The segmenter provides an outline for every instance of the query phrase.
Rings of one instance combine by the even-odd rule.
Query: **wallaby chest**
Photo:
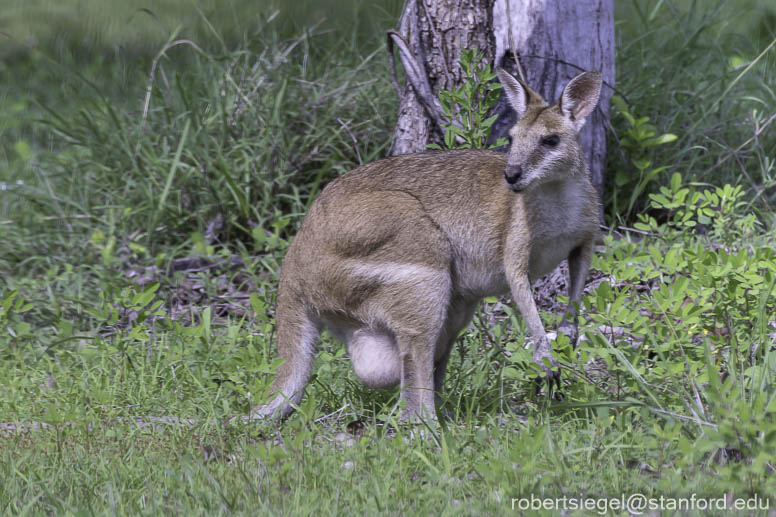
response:
[[[535,192],[526,194],[528,198],[525,205],[527,229],[530,233],[529,277],[532,282],[550,272],[576,248],[595,237],[598,226],[598,212],[594,189],[586,178],[578,178],[543,186]]]

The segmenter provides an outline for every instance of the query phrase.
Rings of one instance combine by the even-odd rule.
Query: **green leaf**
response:
[[[9,311],[9,310],[12,305],[15,298],[18,294],[18,290],[13,290],[5,297],[2,303],[3,308],[5,312]]]
[[[152,220],[154,221],[151,228],[153,230],[155,226],[155,222],[161,213],[172,185],[173,179],[178,168],[181,164],[181,154],[187,139],[188,134],[190,127],[190,119],[187,119],[171,165],[167,175],[166,181],[161,195],[158,202],[157,208]]]
[[[136,294],[133,298],[132,303],[133,306],[141,308],[149,304],[154,297],[155,293],[158,289],[160,285],[158,282],[154,282],[141,292]]]
[[[30,150],[29,144],[23,140],[18,140],[15,145],[15,149],[20,158],[24,162],[29,162],[32,158],[32,154]]]
[[[483,121],[482,122],[482,126],[486,128],[487,128],[491,127],[498,117],[498,115],[494,115],[490,117],[489,117]]]
[[[256,315],[261,318],[266,315],[266,303],[259,297],[258,293],[254,291],[250,296],[250,303],[253,310]]]
[[[632,161],[633,165],[638,169],[643,171],[650,167],[651,163],[651,161],[647,159],[635,159],[633,160]]]
[[[455,133],[449,130],[445,132],[444,137],[445,146],[449,149],[453,149],[455,144]]]
[[[751,62],[737,55],[728,57],[728,64],[730,68],[735,69],[743,67],[749,64]]]
[[[678,137],[675,134],[667,133],[655,138],[647,145],[661,145],[672,142],[676,141]]]
[[[674,193],[678,192],[681,186],[682,182],[682,178],[680,173],[676,172],[672,175],[670,182],[671,188],[671,189]]]

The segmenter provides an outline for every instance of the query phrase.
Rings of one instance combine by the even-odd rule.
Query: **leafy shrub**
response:
[[[668,166],[653,167],[653,162],[650,151],[654,147],[675,141],[677,136],[669,133],[657,135],[655,126],[649,123],[649,117],[637,117],[621,97],[614,95],[611,100],[615,113],[620,115],[626,121],[626,127],[622,130],[618,140],[618,144],[630,160],[630,165],[636,169],[637,175],[633,174],[630,167],[618,168],[614,174],[614,183],[611,187],[611,201],[614,214],[625,219],[629,219],[645,191],[661,172],[669,168]],[[620,194],[630,192],[628,200],[620,199]]]
[[[493,81],[496,77],[489,64],[482,63],[484,54],[479,53],[477,49],[462,49],[459,63],[464,73],[464,80],[460,87],[447,90],[440,90],[438,95],[447,123],[442,126],[445,149],[494,148],[506,145],[507,139],[501,138],[488,147],[488,143],[493,123],[497,120],[497,115],[487,116],[498,100],[501,84]],[[428,144],[430,149],[443,149],[439,144]]]
[[[634,408],[632,424],[640,427],[650,420],[643,412],[644,408],[666,420],[656,426],[656,440],[667,429],[674,429],[674,442],[686,457],[660,458],[668,468],[682,467],[687,472],[701,463],[723,474],[718,487],[729,486],[741,491],[749,490],[753,479],[765,479],[774,467],[768,462],[776,450],[776,429],[773,416],[776,409],[776,319],[776,252],[773,248],[774,231],[762,232],[755,218],[745,213],[742,188],[726,186],[699,191],[692,185],[683,184],[681,176],[675,172],[669,185],[650,195],[650,209],[668,211],[670,217],[663,225],[643,213],[634,227],[649,237],[634,240],[606,238],[607,252],[596,257],[594,267],[606,273],[608,280],[599,284],[584,301],[589,310],[588,341],[581,343],[577,355],[565,356],[581,376],[606,398]],[[580,403],[594,393],[583,388]]]

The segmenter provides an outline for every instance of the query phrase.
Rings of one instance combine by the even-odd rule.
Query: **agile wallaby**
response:
[[[439,151],[394,157],[367,164],[331,182],[313,204],[284,259],[277,300],[278,353],[283,360],[271,390],[271,402],[253,409],[250,418],[285,417],[301,399],[310,375],[317,338],[324,326],[346,343],[357,377],[369,387],[381,388],[399,385],[406,404],[403,417],[435,416],[435,396],[441,391],[450,350],[460,331],[468,324],[482,297],[510,292],[534,340],[534,361],[551,360],[551,349],[531,293],[532,281],[554,269],[563,258],[569,259],[569,304],[561,329],[576,341],[577,323],[575,304],[580,300],[599,226],[599,205],[577,134],[598,101],[602,80],[597,72],[584,72],[568,82],[558,103],[550,106],[535,92],[503,70],[497,72],[508,100],[519,120],[510,131],[511,143],[507,154],[484,150]]]

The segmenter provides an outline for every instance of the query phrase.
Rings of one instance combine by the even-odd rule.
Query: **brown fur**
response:
[[[580,299],[598,228],[598,202],[576,134],[597,101],[601,77],[594,73],[581,74],[568,85],[559,103],[549,107],[539,96],[503,71],[498,72],[506,93],[520,119],[510,132],[513,141],[507,154],[483,150],[440,151],[394,157],[367,164],[331,182],[313,204],[285,257],[279,289],[277,310],[278,352],[282,359],[269,404],[254,408],[251,418],[284,417],[301,398],[310,375],[317,336],[324,325],[347,344],[357,376],[370,387],[401,386],[401,395],[406,399],[405,416],[434,415],[435,396],[442,388],[445,369],[452,345],[483,297],[511,292],[533,338],[535,360],[551,359],[549,345],[532,296],[531,283],[567,257],[570,263],[570,305],[562,329],[576,337],[575,303]],[[551,147],[541,141],[549,135],[556,135],[560,142]]]

